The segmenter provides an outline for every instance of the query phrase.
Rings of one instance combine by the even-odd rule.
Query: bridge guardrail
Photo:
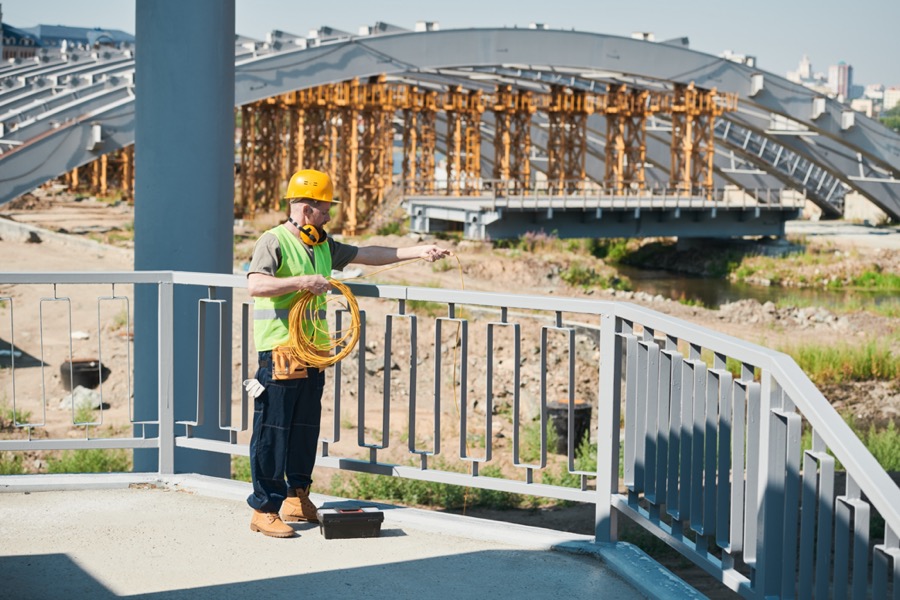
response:
[[[598,542],[616,540],[618,516],[632,519],[743,596],[887,597],[888,590],[899,590],[900,491],[823,396],[788,356],[628,303],[400,286],[351,284],[363,312],[360,346],[330,373],[319,466],[595,504],[595,536]],[[244,309],[245,277],[181,272],[128,273],[0,273],[0,338],[8,339],[13,361],[17,349],[29,351],[44,365],[43,344],[15,339],[16,323],[40,315],[44,304],[69,304],[69,345],[75,327],[93,329],[83,321],[95,309],[67,295],[76,287],[101,286],[97,299],[97,337],[107,334],[100,318],[100,303],[129,297],[121,288],[137,284],[157,287],[158,398],[136,400],[158,405],[157,432],[138,437],[90,438],[93,422],[73,424],[85,430],[85,439],[46,439],[37,434],[44,423],[16,423],[19,434],[0,441],[0,451],[99,448],[156,448],[161,474],[174,472],[174,447],[246,456],[246,418],[234,427],[228,414],[246,410],[246,395],[219,394],[220,429],[230,432],[226,442],[199,438],[193,421],[175,422],[174,401],[185,403],[190,390],[174,390],[173,333],[176,287],[206,287],[208,296],[184,310],[201,315],[204,308],[237,312],[240,328],[210,333],[240,349],[241,378],[253,353],[248,346],[249,311]],[[568,437],[566,457],[551,454],[548,404],[557,398],[568,401],[568,431],[574,431],[573,407],[580,398],[595,410],[588,439],[596,445],[596,455],[578,451],[578,441]],[[14,404],[31,394],[15,385],[16,368],[0,370],[0,385],[11,386]],[[198,361],[209,352],[203,328],[198,326]],[[234,290],[234,300],[222,301],[218,288]],[[357,431],[356,439],[346,439],[347,420]],[[196,393],[197,415],[202,414],[203,393]],[[329,316],[340,329],[341,310]],[[356,405],[356,423],[344,413]],[[843,485],[835,461],[846,469]]]

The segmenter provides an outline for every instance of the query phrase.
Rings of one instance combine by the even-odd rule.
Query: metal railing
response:
[[[701,208],[746,209],[758,207],[773,209],[793,210],[804,207],[807,199],[805,194],[782,188],[733,189],[697,187],[689,190],[680,190],[669,187],[647,186],[642,189],[626,187],[617,189],[592,180],[567,180],[563,182],[538,181],[525,185],[515,180],[478,178],[471,193],[451,194],[446,180],[436,181],[432,189],[428,190],[420,184],[402,183],[402,195],[409,197],[442,199],[449,196],[455,199],[476,199],[489,200],[493,207],[532,208],[551,204],[574,208],[601,206],[613,208]]]
[[[897,597],[900,592],[900,491],[826,399],[788,356],[628,303],[385,285],[353,285],[361,310],[360,346],[328,374],[319,466],[595,504],[595,540],[615,541],[619,515],[635,521],[744,597]],[[14,337],[22,318],[39,318],[42,304],[70,302],[69,285],[110,287],[95,296],[98,304],[122,297],[122,285],[147,284],[157,287],[158,398],[137,400],[158,405],[158,434],[135,437],[46,439],[35,434],[44,423],[15,423],[20,433],[0,441],[0,451],[94,448],[156,448],[161,474],[173,473],[175,446],[233,455],[247,455],[247,395],[219,393],[219,415],[242,414],[237,426],[225,415],[217,426],[230,432],[226,441],[197,438],[196,421],[175,423],[173,344],[174,287],[205,286],[209,294],[189,309],[204,324],[203,311],[211,307],[239,314],[240,327],[213,333],[240,350],[240,379],[252,364],[244,277],[180,272],[130,273],[0,273],[0,338],[9,339],[10,357],[27,350],[44,366],[43,343]],[[548,430],[550,405],[565,399],[567,432],[575,431],[574,409],[580,400],[594,409],[589,438],[597,452],[568,435],[564,455],[554,455]],[[28,394],[13,383],[18,367],[0,369],[0,384],[12,389],[13,405]],[[205,327],[197,325],[198,366],[208,352]],[[203,385],[223,384],[221,369],[217,381],[198,383],[197,414],[202,414]],[[348,315],[340,309],[329,316],[338,330]],[[233,301],[222,301],[218,289],[234,289]],[[222,369],[234,369],[232,362],[220,357]],[[177,390],[180,402],[192,391]],[[94,423],[74,424],[90,431]],[[98,316],[98,338],[105,328]]]

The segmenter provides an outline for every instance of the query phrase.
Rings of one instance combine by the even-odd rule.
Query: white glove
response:
[[[243,385],[249,395],[254,399],[258,397],[263,393],[265,389],[261,383],[256,379],[248,379],[243,381]]]

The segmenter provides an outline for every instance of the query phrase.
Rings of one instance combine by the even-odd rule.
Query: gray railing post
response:
[[[777,391],[771,375],[764,370],[761,376],[761,392],[759,416],[759,445],[758,464],[759,468],[757,490],[751,491],[757,498],[756,557],[754,588],[759,598],[765,598],[777,594],[780,588],[782,553],[782,535],[784,491],[784,458],[785,440],[778,438],[779,428],[773,426],[777,418],[772,411],[781,407],[775,396]]]
[[[618,335],[618,319],[612,314],[603,314],[601,318],[599,379],[598,394],[597,495],[595,510],[595,542],[614,542],[617,538],[617,515],[611,505],[612,495],[618,493],[619,473],[619,437],[622,353]]]
[[[174,286],[172,282],[159,282],[158,287],[158,386],[159,406],[158,410],[159,430],[158,473],[163,474],[174,474],[175,447],[174,442],[174,341]]]

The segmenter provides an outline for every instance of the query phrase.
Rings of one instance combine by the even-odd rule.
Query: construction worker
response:
[[[305,291],[320,297],[313,314],[304,316],[302,324],[316,331],[314,320],[324,319],[324,295],[332,288],[328,280],[333,270],[341,270],[349,264],[382,265],[419,258],[432,262],[450,255],[450,251],[431,244],[404,248],[373,246],[358,247],[338,242],[327,236],[323,228],[330,220],[329,210],[334,203],[332,182],[327,174],[313,170],[302,170],[292,174],[285,198],[290,204],[290,214],[285,222],[263,233],[256,243],[248,274],[248,292],[254,299],[254,341],[260,357],[256,379],[245,382],[245,386],[255,399],[252,437],[250,444],[250,461],[253,492],[247,499],[253,511],[250,529],[274,537],[293,537],[295,530],[284,521],[317,521],[316,508],[309,497],[320,429],[321,399],[325,382],[324,371],[298,364],[285,349],[289,340],[288,317],[290,307],[297,294]],[[317,329],[327,331],[327,325]]]

